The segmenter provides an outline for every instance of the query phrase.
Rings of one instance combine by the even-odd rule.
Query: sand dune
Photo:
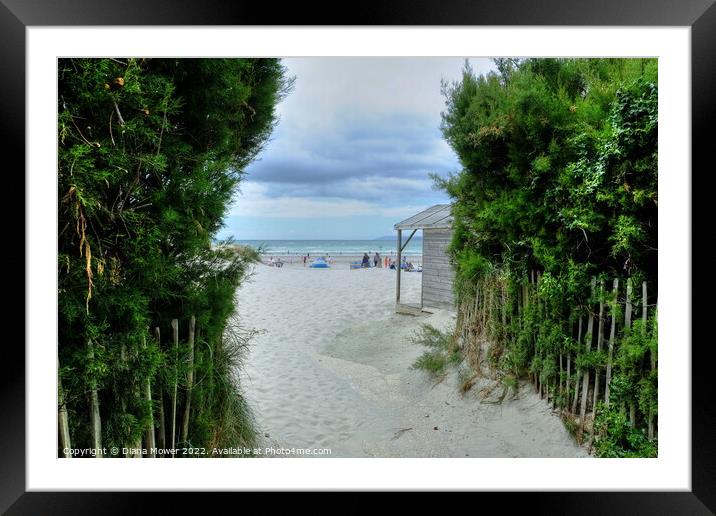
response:
[[[441,311],[419,317],[394,314],[395,271],[387,269],[350,270],[347,263],[337,263],[330,269],[310,269],[295,263],[279,268],[257,265],[253,277],[238,291],[238,307],[242,326],[264,331],[253,340],[242,377],[244,388],[262,432],[265,446],[308,449],[329,448],[333,457],[580,457],[588,454],[571,439],[557,416],[526,385],[515,400],[506,400],[500,405],[483,405],[473,393],[460,397],[455,374],[436,385],[424,372],[409,368],[423,350],[409,339],[422,322],[447,330],[454,325],[454,313]],[[402,274],[402,301],[420,301],[420,273]]]

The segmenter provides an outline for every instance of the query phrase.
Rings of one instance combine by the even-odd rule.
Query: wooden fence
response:
[[[639,333],[645,336],[648,321],[656,318],[656,298],[652,304],[646,281],[636,286],[632,279],[614,279],[608,282],[594,277],[591,282],[586,310],[582,307],[582,316],[574,315],[574,322],[569,324],[570,342],[548,350],[538,344],[542,337],[540,324],[534,325],[530,336],[532,357],[539,359],[539,370],[530,370],[528,374],[537,392],[574,425],[578,438],[582,440],[585,432],[589,434],[590,444],[594,436],[594,420],[600,402],[609,409],[614,370],[619,351],[630,335],[637,319],[641,320]],[[527,324],[524,315],[531,308],[537,321],[543,316],[545,303],[541,296],[541,274],[532,272],[517,291],[516,299],[508,299],[507,281],[497,280],[489,284],[478,285],[471,297],[461,296],[458,307],[458,317],[455,336],[468,357],[471,366],[479,372],[484,372],[485,357],[507,353],[517,337],[514,328],[524,328]],[[657,411],[650,408],[640,411],[637,394],[631,393],[620,401],[619,411],[628,417],[630,425],[642,427],[650,440],[657,437]],[[656,372],[658,356],[655,349],[648,349],[638,360],[634,373],[640,380]],[[544,374],[553,370],[557,374]]]
[[[184,391],[183,407],[178,407],[178,398],[180,381],[179,374],[179,322],[176,318],[171,321],[172,338],[169,353],[172,358],[171,369],[171,391],[166,393],[159,382],[153,387],[151,378],[147,378],[138,394],[144,398],[152,408],[152,423],[139,442],[126,443],[125,447],[130,451],[119,456],[138,458],[176,457],[176,448],[187,443],[191,413],[192,390],[194,385],[194,349],[196,318],[191,316],[188,323],[187,344],[188,350],[185,356],[180,357],[186,360],[186,376],[181,382]],[[90,409],[90,431],[92,447],[95,451],[94,457],[101,458],[103,454],[101,422],[98,391],[96,384],[92,383],[89,391]],[[73,455],[65,450],[73,448],[69,430],[68,415],[61,382],[58,391],[58,424],[60,456],[68,458]],[[161,330],[157,326],[152,335],[161,350]],[[89,359],[93,359],[93,343],[88,341]],[[178,429],[178,408],[183,410],[181,425]],[[166,407],[171,407],[170,415],[166,413]],[[145,449],[147,453],[140,453],[140,449]]]

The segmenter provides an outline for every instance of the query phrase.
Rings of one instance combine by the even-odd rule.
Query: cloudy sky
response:
[[[458,158],[440,136],[440,114],[445,108],[440,79],[459,81],[465,58],[293,58],[283,60],[290,74],[296,78],[294,91],[278,106],[279,122],[269,142],[257,160],[250,165],[219,237],[232,236],[237,239],[370,239],[393,234],[393,224],[434,204],[448,202],[447,195],[433,189],[428,173],[434,172],[442,175],[459,170]],[[488,59],[469,59],[477,74],[494,68]]]

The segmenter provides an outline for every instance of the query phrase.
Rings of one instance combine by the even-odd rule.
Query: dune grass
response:
[[[421,328],[414,335],[411,339],[413,343],[421,345],[428,348],[412,365],[412,369],[418,369],[423,370],[430,374],[433,378],[442,379],[446,375],[449,368],[458,366],[463,360],[463,355],[455,343],[452,334],[448,332],[444,332],[428,324],[420,324]]]

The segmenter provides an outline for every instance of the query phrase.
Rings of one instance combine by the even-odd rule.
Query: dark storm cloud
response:
[[[302,132],[289,129],[279,131],[264,153],[264,157],[249,168],[249,180],[259,182],[289,184],[295,188],[303,184],[312,188],[329,183],[340,183],[352,178],[363,178],[370,177],[426,179],[429,172],[445,173],[456,168],[457,164],[446,144],[442,141],[435,117],[421,116],[389,116],[357,117],[337,116],[336,123],[332,127],[310,137],[302,137]],[[328,189],[316,188],[315,195],[320,195]]]

